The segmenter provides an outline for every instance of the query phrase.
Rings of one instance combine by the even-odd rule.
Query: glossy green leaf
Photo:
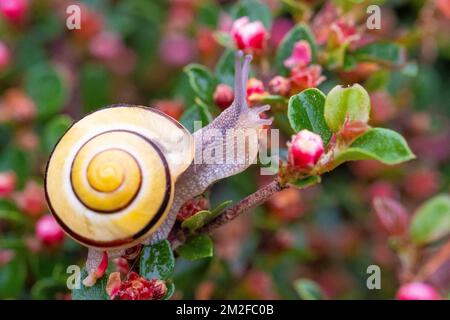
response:
[[[108,279],[109,275],[105,274],[102,278],[97,280],[97,281],[93,286],[89,287],[84,286],[81,282],[80,288],[72,290],[72,300],[109,300],[109,296],[106,292],[106,286]],[[85,279],[88,274],[84,268],[81,273],[81,279]]]
[[[27,179],[29,179],[30,171],[31,171],[30,164],[32,159],[32,155],[28,154],[24,151],[14,147],[10,146],[4,151],[2,153],[0,157],[0,172],[5,171],[11,170],[15,172],[18,178],[18,187],[19,189],[23,187]]]
[[[294,282],[294,287],[299,297],[304,300],[323,300],[324,296],[322,291],[320,287],[313,281],[308,279],[299,279]]]
[[[153,245],[145,246],[141,253],[140,260],[140,274],[144,277],[148,279],[165,279],[170,278],[174,270],[175,265],[175,261],[173,253],[170,244],[166,239]]]
[[[450,235],[450,196],[447,194],[443,194],[435,197],[425,202],[415,213],[411,222],[410,229],[412,240],[417,244],[421,245],[430,243],[448,235]]]
[[[189,82],[196,95],[206,102],[212,102],[212,96],[216,86],[216,82],[213,76],[209,70],[205,67],[201,65],[197,64],[191,64],[184,68],[184,72],[188,75]]]
[[[355,84],[349,87],[337,86],[330,91],[326,97],[325,103],[324,114],[325,120],[329,128],[334,132],[338,132],[346,121],[360,121],[365,123],[369,120],[370,110],[370,97],[366,90],[360,84]]]
[[[30,294],[31,292],[31,297],[36,300],[56,299],[55,295],[59,292],[66,292],[67,288],[64,283],[62,283],[53,278],[44,278],[39,280],[35,283],[31,289]]]
[[[379,161],[385,164],[392,165],[407,161],[415,158],[415,157],[404,138],[396,132],[388,129],[380,128],[374,128],[369,130],[354,141],[349,148],[342,151],[335,156],[335,166],[347,161],[370,159]]]
[[[290,30],[285,36],[281,42],[277,50],[275,60],[275,65],[277,70],[279,74],[284,76],[288,75],[289,71],[284,65],[284,61],[291,55],[295,43],[301,40],[305,40],[311,45],[312,58],[314,62],[316,58],[317,48],[314,38],[311,33],[310,29],[305,25],[299,24]]]
[[[295,132],[298,132],[304,129],[311,131],[318,134],[322,137],[324,144],[327,144],[332,135],[332,133],[326,124],[324,116],[325,96],[321,91],[315,88],[311,89],[307,89],[298,94],[291,97],[288,106],[288,118],[291,125]]]
[[[7,299],[18,298],[25,284],[26,277],[27,275],[26,262],[23,256],[16,251],[15,256],[12,260],[5,264],[0,266],[0,299]]]
[[[174,283],[172,282],[166,282],[167,290],[167,292],[163,300],[169,300],[171,298],[174,293],[176,288]]]
[[[225,208],[233,202],[232,200],[229,200],[225,201],[216,206],[215,208],[211,210],[212,216],[215,217],[219,214],[222,213],[223,210],[225,210]]]
[[[321,182],[321,177],[319,176],[312,176],[302,179],[300,179],[290,183],[291,184],[296,187],[300,189],[303,189],[311,186]]]
[[[109,97],[111,88],[111,76],[105,66],[98,64],[86,64],[81,71],[80,89],[83,102],[83,107],[85,112],[91,112],[105,106],[109,105],[111,102]]]
[[[205,225],[208,221],[208,218],[210,218],[212,214],[209,210],[203,210],[196,213],[182,222],[181,227],[184,228],[191,230],[195,230],[200,228]]]
[[[187,109],[183,114],[180,120],[181,123],[192,133],[201,128],[207,125],[211,122],[212,115],[205,107],[195,104]],[[194,125],[196,121],[200,122],[199,128]]]
[[[41,145],[43,150],[48,154],[51,152],[56,144],[62,136],[72,124],[72,120],[68,117],[64,115],[59,115],[54,117],[49,121],[45,125],[42,135]]]
[[[38,64],[31,68],[25,76],[25,87],[27,92],[37,105],[38,118],[46,118],[54,114],[63,108],[68,96],[68,91],[61,77],[53,66],[48,64]]]
[[[372,43],[357,49],[353,52],[353,56],[359,61],[372,61],[386,64],[391,65],[399,65],[404,63],[404,57],[403,48],[397,44],[393,43]]]
[[[233,88],[234,84],[234,67],[235,55],[233,50],[227,49],[222,55],[218,62],[214,71],[214,74],[220,84],[221,83],[226,84]]]
[[[185,244],[178,248],[178,252],[181,257],[191,260],[199,259],[213,256],[213,243],[210,237],[206,235],[197,235],[199,236],[194,236],[188,239]]]
[[[257,0],[241,0],[233,7],[231,11],[231,15],[233,18],[235,20],[240,17],[246,16],[249,17],[250,21],[254,21],[258,20],[262,22],[266,29],[266,30],[270,30],[272,23],[272,14],[268,6],[261,1]]]

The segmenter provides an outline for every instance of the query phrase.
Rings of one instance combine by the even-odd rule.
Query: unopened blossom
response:
[[[267,32],[264,26],[261,21],[256,21],[250,22],[249,18],[245,16],[238,19],[234,22],[231,30],[231,34],[233,38],[238,49],[243,50],[250,53],[257,53],[261,51],[265,48],[266,44],[267,36]]]
[[[292,136],[291,142],[288,145],[288,160],[290,165],[296,168],[302,169],[309,168],[315,165],[324,152],[324,148],[322,139],[319,135],[305,129]]]
[[[167,288],[164,281],[156,279],[148,280],[142,277],[138,274],[134,272],[130,273],[126,280],[122,281],[119,272],[114,272],[110,274],[106,288],[108,294],[112,300],[161,300],[167,293]]]
[[[184,111],[183,102],[179,100],[176,100],[165,99],[161,100],[158,100],[153,103],[153,106],[160,111],[168,115],[176,120],[179,120]]]
[[[302,68],[310,64],[312,59],[312,54],[311,47],[308,41],[302,40],[295,43],[291,54],[284,62],[284,64],[287,68],[292,69],[298,67]]]
[[[190,200],[183,204],[179,211],[177,216],[177,220],[182,221],[183,221],[200,211],[209,209],[209,200],[203,197],[197,197]]]
[[[409,222],[409,215],[405,208],[401,204],[395,200],[391,198],[385,197],[378,197],[373,200],[373,207],[378,221],[383,229],[388,235],[393,236],[397,236],[402,235],[408,230]]]
[[[229,85],[223,84],[218,84],[213,95],[213,99],[215,104],[216,105],[221,109],[223,110],[230,106],[232,103],[234,99],[234,94],[233,90]]]
[[[165,36],[162,40],[160,44],[159,50],[159,54],[162,61],[171,66],[183,66],[194,60],[196,50],[194,42],[183,34],[174,33]]]
[[[64,233],[63,231],[53,216],[49,214],[43,216],[37,221],[36,226],[35,233],[37,238],[43,243],[50,246],[57,245],[61,243],[64,239]]]
[[[17,88],[12,88],[5,91],[1,104],[0,110],[1,110],[0,118],[0,122],[12,121],[17,122],[27,122],[33,120],[37,113],[37,109],[35,104],[31,98],[21,89]]]
[[[7,171],[3,172],[0,172],[0,198],[6,198],[10,197],[15,189],[16,185],[17,178],[15,172],[13,171]]]
[[[413,283],[408,283],[401,286],[396,295],[396,299],[401,300],[438,300],[442,299],[439,293],[435,288],[428,284],[420,282],[411,282]]]
[[[16,193],[14,196],[16,204],[19,208],[21,210],[25,213],[31,216],[36,216],[42,213],[46,208],[45,194],[43,187],[39,185],[33,181],[28,181],[23,191]]]
[[[275,76],[269,83],[270,92],[271,92],[278,95],[285,96],[289,94],[291,87],[290,80],[284,77],[280,76]]]
[[[25,17],[28,10],[29,5],[28,0],[0,0],[0,12],[5,19],[11,23],[17,23],[23,21]]]
[[[259,100],[266,95],[267,95],[263,82],[261,80],[254,78],[250,78],[247,83],[247,90],[246,88],[247,100],[250,102]]]
[[[107,60],[112,59],[119,55],[123,49],[124,45],[120,37],[117,33],[109,32],[101,32],[94,36],[90,41],[89,46],[89,50],[92,56],[99,59],[103,59]]]
[[[88,40],[92,38],[102,30],[104,24],[102,16],[88,6],[81,3],[77,3],[80,9],[81,16],[80,23],[80,28],[78,29],[71,30],[74,34],[76,38],[83,41]],[[63,15],[66,15],[65,10]]]
[[[449,20],[450,18],[450,0],[437,0],[437,6],[441,13],[447,17]]]
[[[299,92],[304,90],[308,88],[313,88],[319,86],[326,78],[322,74],[322,69],[320,65],[311,65],[305,68],[296,68],[292,70],[290,80],[291,78],[291,86],[293,91]]]
[[[8,68],[10,64],[11,60],[11,54],[9,49],[3,41],[0,41],[0,71],[2,71]]]
[[[360,36],[355,26],[352,22],[347,21],[342,18],[331,25],[331,35],[330,40],[332,44],[339,46],[346,45],[358,40]]]

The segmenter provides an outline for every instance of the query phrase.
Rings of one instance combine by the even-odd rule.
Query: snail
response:
[[[249,129],[258,131],[270,123],[272,119],[262,119],[259,114],[270,109],[268,105],[249,109],[246,100],[246,87],[252,56],[238,51],[235,60],[235,101],[208,125],[192,134],[174,119],[152,108],[122,104],[103,108],[88,115],[72,125],[55,146],[48,161],[45,178],[45,191],[50,210],[65,232],[76,241],[89,248],[86,266],[89,276],[82,282],[86,285],[93,285],[99,276],[96,272],[105,259],[122,255],[128,249],[139,244],[151,244],[167,238],[174,224],[179,210],[185,202],[203,193],[215,182],[243,171],[256,159],[258,141],[249,139],[251,145],[235,157],[227,157],[227,161],[198,162],[193,159],[221,144],[225,145],[235,138],[227,134],[230,129]],[[217,140],[217,133],[222,139]]]

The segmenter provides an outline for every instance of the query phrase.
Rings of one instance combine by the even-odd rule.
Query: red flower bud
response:
[[[403,234],[407,231],[409,223],[409,215],[404,207],[398,202],[390,198],[384,197],[378,197],[373,200],[373,206],[377,219],[381,225],[388,235],[393,236],[398,236]]]
[[[10,197],[16,186],[16,176],[15,172],[11,171],[7,171],[9,172],[4,172],[0,173],[0,198],[5,198]]]
[[[264,26],[260,21],[256,21],[250,22],[249,17],[241,17],[233,23],[231,34],[235,41],[237,47],[241,50],[251,53],[257,53],[263,50],[266,44],[267,33]]]
[[[107,282],[106,290],[112,301],[113,300],[161,300],[167,293],[167,288],[164,281],[155,279],[148,280],[140,276],[135,272],[131,272],[126,280],[122,281],[120,279],[120,273],[116,272],[112,272]]]
[[[289,93],[291,88],[290,85],[290,81],[287,79],[281,76],[275,76],[269,83],[270,90],[273,94],[277,94],[283,96],[287,96]]]
[[[175,100],[159,100],[154,102],[154,107],[160,111],[168,115],[176,120],[180,119],[184,109],[183,104],[181,101]]]
[[[233,89],[229,86],[225,84],[219,84],[216,88],[213,96],[214,102],[221,110],[224,110],[231,105],[234,99],[234,94]]]
[[[287,68],[292,69],[298,67],[302,68],[310,64],[310,63],[312,59],[312,53],[311,48],[309,42],[305,41],[306,40],[302,40],[295,43],[290,57],[288,57],[284,62],[284,64]]]
[[[304,89],[317,87],[319,85],[326,79],[322,74],[322,70],[321,66],[317,65],[311,65],[305,68],[294,68],[291,73],[291,85],[294,91],[303,91]]]
[[[442,13],[443,14],[449,19],[450,19],[450,0],[437,0],[437,6]]]
[[[431,286],[425,283],[417,282],[408,283],[401,286],[396,295],[396,299],[401,300],[440,300],[441,297],[437,290]]]
[[[250,78],[247,83],[246,93],[247,95],[247,100],[250,101],[257,100],[262,96],[266,94],[263,82],[261,80],[254,78]]]
[[[39,185],[33,181],[28,181],[23,191],[15,195],[15,200],[16,204],[23,212],[32,216],[36,216],[43,212],[46,208],[46,205],[44,189]]]
[[[10,64],[11,56],[9,48],[6,46],[4,42],[0,41],[0,71],[2,71],[6,69]]]
[[[427,168],[423,168],[413,172],[409,173],[405,180],[404,185],[405,190],[408,195],[413,198],[418,199],[425,199],[433,195],[439,190],[441,181],[439,172],[435,170]]]
[[[209,202],[206,198],[202,197],[197,197],[187,201],[187,202],[182,205],[177,216],[177,220],[182,221],[183,221],[190,217],[196,213],[202,210],[207,210],[209,207]]]
[[[28,9],[28,0],[0,0],[0,11],[4,18],[11,23],[17,23],[22,22],[24,18]]]
[[[300,169],[309,168],[315,165],[318,161],[324,151],[323,142],[320,136],[305,129],[302,130],[292,137],[291,141],[288,145],[288,158],[289,164],[295,167]]]
[[[52,215],[49,214],[42,217],[37,221],[36,226],[35,233],[37,238],[41,240],[45,245],[58,245],[63,241],[64,237],[64,233],[63,231]]]

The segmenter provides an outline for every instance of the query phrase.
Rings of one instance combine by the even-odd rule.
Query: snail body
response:
[[[188,200],[203,193],[216,181],[243,171],[253,162],[257,155],[257,139],[242,156],[223,162],[196,163],[193,159],[220,144],[227,144],[229,129],[262,129],[263,125],[270,124],[271,120],[260,118],[260,113],[271,107],[248,108],[246,101],[246,87],[251,56],[246,56],[242,65],[242,52],[236,54],[235,69],[235,101],[207,126],[191,134],[178,122],[155,109],[138,106],[118,105],[99,110],[76,122],[57,143],[47,165],[45,183],[46,195],[51,211],[66,233],[81,244],[90,248],[86,265],[90,279],[86,284],[95,283],[94,273],[106,250],[111,257],[123,254],[124,250],[140,243],[149,244],[167,238],[181,206]],[[217,139],[218,131],[223,139]]]

